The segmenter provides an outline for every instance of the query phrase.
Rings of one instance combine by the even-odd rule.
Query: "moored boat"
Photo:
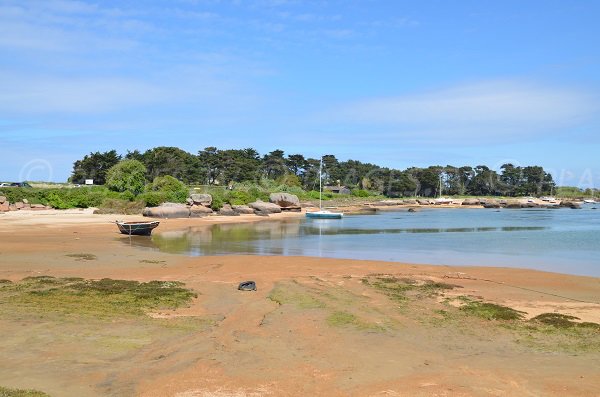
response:
[[[340,219],[343,217],[343,213],[336,212],[332,212],[327,210],[323,210],[322,205],[322,172],[323,160],[321,156],[319,171],[319,211],[307,212],[305,217],[315,219]]]
[[[338,213],[325,210],[318,210],[320,211],[309,212],[305,213],[307,218],[320,219],[340,219],[343,217],[343,213]]]
[[[129,235],[143,235],[147,236],[151,234],[152,230],[159,225],[159,221],[139,222],[131,222],[115,221],[121,233]]]

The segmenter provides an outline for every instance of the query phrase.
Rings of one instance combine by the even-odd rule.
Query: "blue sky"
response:
[[[279,148],[289,154],[300,153],[315,157],[330,153],[343,160],[350,158],[402,169],[411,166],[484,164],[496,168],[506,162],[522,165],[539,164],[552,171],[559,184],[600,187],[600,46],[600,1],[511,1],[243,0],[154,0],[140,1],[0,0],[0,180],[26,179],[64,181],[69,176],[73,162],[91,151],[147,149],[156,146],[177,146],[194,153],[205,147],[234,148],[253,147],[263,153]]]

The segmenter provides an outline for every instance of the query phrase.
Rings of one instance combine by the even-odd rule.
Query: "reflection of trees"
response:
[[[249,254],[272,254],[277,255],[282,253],[280,248],[267,248],[258,244],[252,244],[250,242],[281,239],[288,237],[298,236],[300,232],[300,221],[270,222],[263,222],[243,224],[221,224],[193,227],[178,231],[173,231],[158,233],[152,236],[152,243],[162,251],[173,253],[182,253],[196,255]]]

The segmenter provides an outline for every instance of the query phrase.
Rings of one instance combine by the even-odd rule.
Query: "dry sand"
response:
[[[576,315],[580,320],[600,323],[600,279],[527,270],[483,267],[456,267],[296,257],[223,256],[219,257],[188,257],[131,247],[112,222],[116,219],[134,220],[140,217],[93,215],[85,211],[51,212],[43,213],[12,213],[0,215],[0,279],[19,280],[28,276],[42,276],[182,281],[199,294],[189,308],[155,313],[145,323],[50,322],[0,319],[0,386],[40,389],[54,396],[293,396],[304,395],[341,396],[600,396],[600,350],[557,346],[561,338],[544,341],[493,321],[466,318],[444,319],[442,299],[465,295],[526,311],[528,319],[545,311]],[[422,299],[403,307],[361,281],[372,274],[390,274],[401,279],[443,281],[458,286],[435,299]],[[157,232],[216,222],[261,221],[260,217],[164,220]],[[202,319],[204,326],[172,329],[151,323],[184,317]],[[257,281],[258,292],[237,292],[237,283],[249,279]],[[351,313],[356,321],[340,326],[331,322],[332,314]],[[83,261],[66,255],[76,253],[95,254],[96,260]],[[273,299],[276,290],[287,297],[280,303]],[[269,219],[293,217],[300,214],[286,214]]]

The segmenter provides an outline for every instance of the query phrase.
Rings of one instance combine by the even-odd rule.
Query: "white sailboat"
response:
[[[305,213],[307,218],[320,219],[340,219],[343,217],[343,213],[336,212],[332,212],[327,210],[323,210],[322,205],[322,167],[323,161],[321,156],[320,162],[319,173],[319,211],[309,212]]]
[[[453,200],[449,198],[442,197],[442,177],[440,173],[439,180],[439,189],[438,198],[437,198],[434,200],[435,204],[452,204],[453,202]]]

